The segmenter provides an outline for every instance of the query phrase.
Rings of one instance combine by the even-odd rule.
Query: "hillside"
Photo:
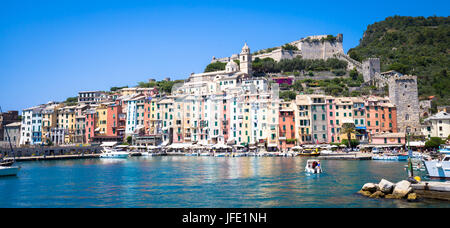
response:
[[[437,98],[433,105],[450,105],[450,80],[448,68],[450,64],[450,17],[414,17],[394,16],[368,26],[358,46],[349,50],[348,54],[353,58],[360,61],[370,57],[379,57],[381,60],[381,71],[394,70],[405,74],[418,75],[418,82],[419,96],[424,97],[433,95]]]

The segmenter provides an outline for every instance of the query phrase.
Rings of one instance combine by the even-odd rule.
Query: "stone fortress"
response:
[[[268,49],[251,54],[243,51],[239,54],[234,54],[230,57],[219,58],[213,57],[210,63],[219,62],[227,62],[226,70],[222,73],[230,73],[238,71],[242,74],[251,75],[251,62],[256,59],[271,58],[277,61],[285,59],[292,59],[299,56],[304,59],[322,59],[335,58],[346,61],[348,70],[355,69],[362,74],[366,85],[374,85],[381,88],[389,85],[389,99],[397,106],[397,110],[399,131],[404,132],[408,131],[412,133],[420,131],[420,124],[419,120],[420,114],[417,83],[417,76],[403,75],[396,71],[381,72],[380,62],[380,58],[369,58],[361,62],[353,59],[344,52],[343,47],[343,35],[339,33],[336,37],[325,35],[310,36],[288,43],[294,46],[299,50],[284,50],[281,46]],[[239,66],[233,64],[235,60],[241,61]],[[210,73],[191,75],[192,76],[205,76]],[[212,72],[214,76],[219,72]],[[248,47],[246,43],[244,48]]]

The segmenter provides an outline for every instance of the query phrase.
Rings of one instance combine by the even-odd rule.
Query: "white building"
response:
[[[430,137],[439,137],[443,139],[446,139],[450,134],[450,113],[444,112],[442,111],[424,120],[424,124],[422,127],[422,132],[425,136]]]

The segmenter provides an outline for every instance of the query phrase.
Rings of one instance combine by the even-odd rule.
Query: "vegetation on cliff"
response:
[[[158,89],[160,93],[171,93],[172,89],[172,86],[173,88],[174,84],[184,82],[184,80],[167,81],[163,80],[162,81],[146,82],[139,82],[137,87],[144,88],[154,88],[154,87]]]
[[[326,60],[318,59],[303,59],[300,57],[292,59],[284,59],[278,62],[271,58],[265,58],[261,59],[257,58],[253,61],[252,66],[253,72],[257,75],[263,75],[267,73],[273,73],[301,71],[322,71],[345,70],[347,66],[347,62],[333,58],[330,58]]]
[[[204,71],[204,73],[217,71],[221,71],[225,70],[226,64],[228,63],[220,62],[219,61],[217,62],[211,63],[207,65]]]
[[[418,76],[418,82],[419,96],[424,97],[434,95],[437,99],[435,105],[450,104],[450,80],[448,66],[450,66],[450,17],[416,17],[394,16],[368,26],[358,46],[349,50],[348,54],[354,59],[361,61],[370,57],[379,57],[381,61],[381,71],[395,70],[401,73]]]

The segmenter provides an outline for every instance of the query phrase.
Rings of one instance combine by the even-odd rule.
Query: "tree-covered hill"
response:
[[[353,58],[360,61],[370,57],[379,57],[381,60],[381,71],[394,70],[406,74],[418,76],[419,97],[435,95],[437,99],[435,104],[439,105],[450,104],[450,79],[448,67],[450,66],[450,17],[416,17],[394,16],[368,26],[358,46],[349,50],[348,54]]]

